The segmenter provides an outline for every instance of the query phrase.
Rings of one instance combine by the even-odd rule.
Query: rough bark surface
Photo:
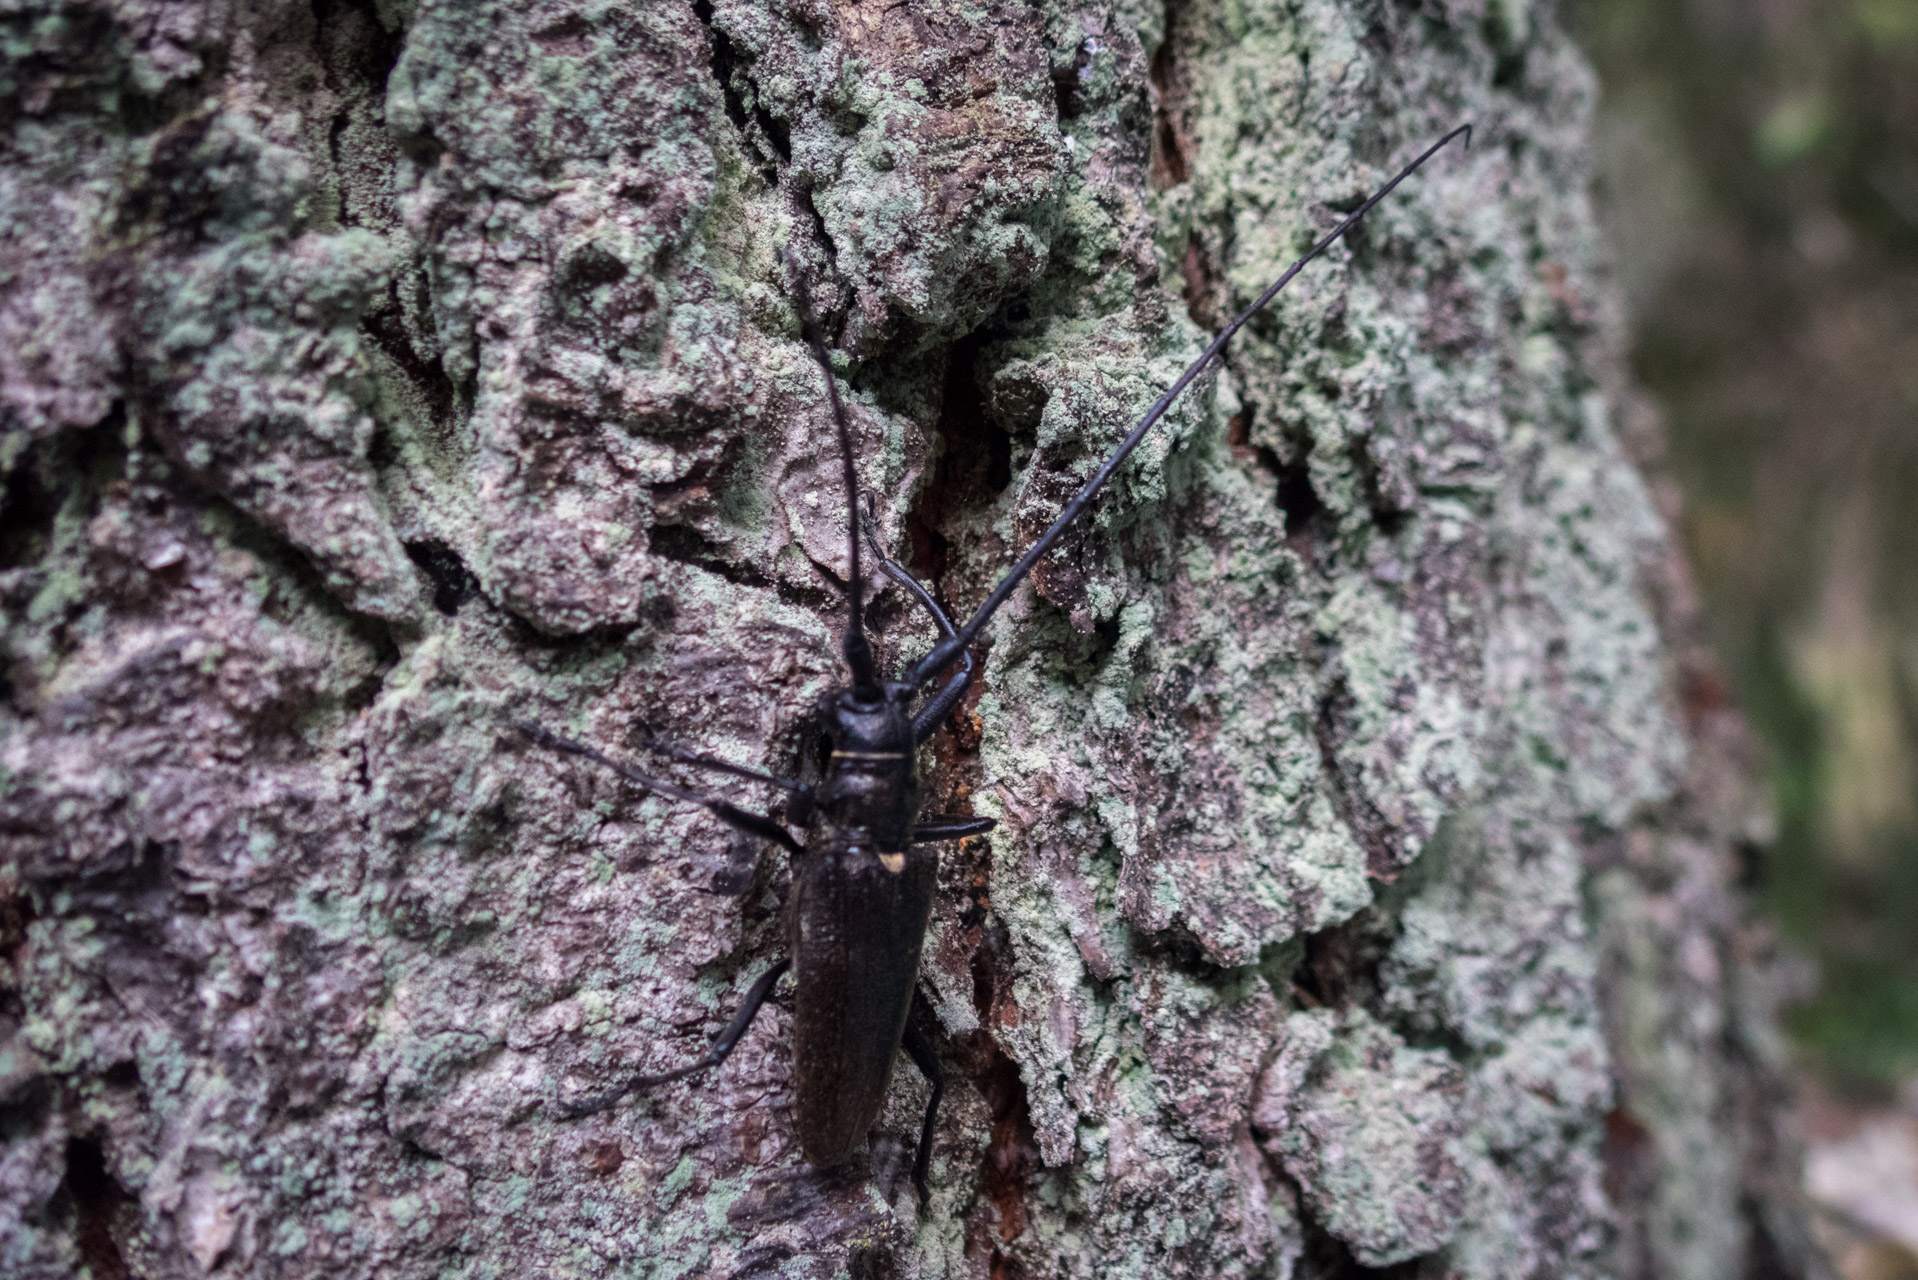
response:
[[[1630,457],[1616,342],[1585,192],[1592,79],[1548,8],[1518,0],[886,3],[870,0],[6,0],[0,380],[5,692],[0,758],[0,1270],[11,1276],[1459,1276],[1801,1276],[1817,1269],[1798,1230],[1762,939],[1736,905],[1737,848],[1753,839],[1734,717],[1718,703],[1656,502]],[[810,1169],[793,1141],[788,995],[774,1000],[724,1069],[567,1124],[551,1102],[693,1059],[780,950],[784,863],[711,819],[513,737],[519,717],[627,751],[641,729],[782,774],[794,768],[812,699],[835,681],[843,509],[820,373],[806,357],[787,280],[803,273],[834,341],[883,535],[958,609],[971,605],[1215,326],[1414,149],[1466,119],[1477,143],[1432,165],[1248,329],[993,628],[977,697],[927,754],[935,809],[997,816],[993,835],[947,848],[923,972],[925,1023],[952,1077],[923,1214],[907,1178],[925,1085],[903,1068],[872,1140],[847,1168]],[[887,662],[916,657],[931,634],[895,589],[874,606]]]

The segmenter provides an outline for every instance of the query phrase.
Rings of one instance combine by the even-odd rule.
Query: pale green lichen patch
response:
[[[1262,1130],[1264,1145],[1297,1181],[1314,1214],[1365,1266],[1384,1267],[1432,1252],[1450,1242],[1460,1224],[1467,1182],[1462,1148],[1464,1082],[1458,1068],[1444,1052],[1415,1050],[1360,1010],[1342,1018],[1327,1011],[1294,1014],[1286,1022],[1279,1054],[1263,1080],[1263,1103],[1253,1122]]]

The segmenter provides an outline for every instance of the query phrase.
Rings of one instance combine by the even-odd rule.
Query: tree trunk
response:
[[[1235,1276],[1804,1276],[1818,1271],[1796,1212],[1766,945],[1736,899],[1737,858],[1758,839],[1737,726],[1697,645],[1685,580],[1648,485],[1586,194],[1592,79],[1547,6],[1516,0],[1138,4],[825,0],[21,0],[8,6],[4,389],[5,739],[0,1266],[8,1275]],[[950,1077],[923,1213],[909,1175],[926,1085],[901,1067],[872,1138],[847,1167],[812,1169],[794,1140],[789,990],[781,990],[723,1068],[567,1122],[552,1103],[694,1060],[784,946],[785,859],[706,815],[509,732],[529,719],[638,760],[645,730],[783,776],[810,750],[809,708],[842,674],[844,501],[823,378],[798,339],[797,278],[831,338],[882,540],[964,612],[1221,322],[1416,149],[1468,119],[1476,140],[1433,161],[1240,335],[988,633],[977,692],[926,754],[928,810],[997,817],[992,835],[945,846],[917,1013]],[[923,654],[934,634],[898,588],[872,605],[887,670]],[[673,777],[764,809],[770,789],[665,765]]]

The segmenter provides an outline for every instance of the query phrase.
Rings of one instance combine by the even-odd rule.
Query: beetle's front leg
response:
[[[555,733],[531,722],[515,722],[511,727],[519,734],[538,745],[557,752],[587,759],[610,769],[637,786],[681,801],[701,806],[735,829],[777,843],[795,857],[804,849],[779,822],[770,816],[752,813],[725,801],[700,795],[645,773],[608,756],[594,747]]]
[[[799,781],[780,777],[689,749],[657,735],[648,724],[640,723],[641,745],[645,750],[687,766],[767,784],[790,793],[810,792],[810,787]]]
[[[870,549],[880,569],[910,593],[932,620],[942,639],[954,635],[954,628],[949,618],[928,589],[901,564],[887,555],[878,540],[871,496],[869,492],[865,497],[862,526]],[[970,650],[962,650],[958,656],[958,666],[943,688],[913,717],[914,743],[922,746],[942,726],[969,686],[975,671],[975,662]]]

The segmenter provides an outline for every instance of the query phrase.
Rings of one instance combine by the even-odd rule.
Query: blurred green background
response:
[[[1599,199],[1632,315],[1635,370],[1664,413],[1673,469],[1688,502],[1683,529],[1720,655],[1769,754],[1779,826],[1760,871],[1765,902],[1788,935],[1819,963],[1818,991],[1795,1012],[1793,1028],[1812,1065],[1837,1086],[1888,1085],[1918,1068],[1918,0],[1574,0],[1568,12],[1602,75]]]

